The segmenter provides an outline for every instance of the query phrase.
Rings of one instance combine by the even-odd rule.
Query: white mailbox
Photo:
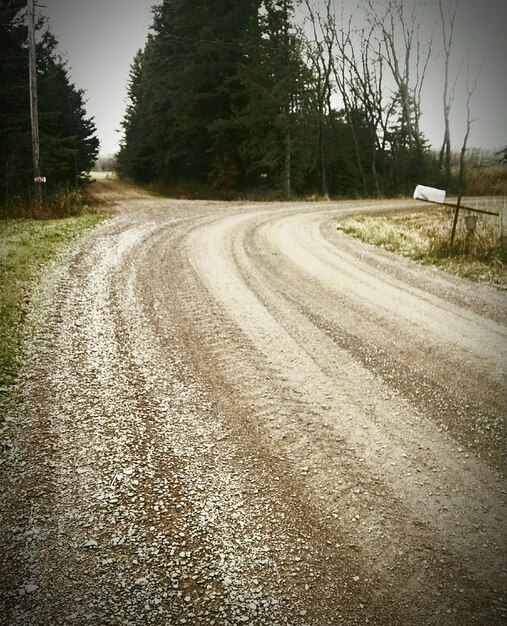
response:
[[[445,190],[442,190],[434,188],[421,185],[417,185],[417,186],[413,195],[414,199],[423,200],[436,203],[444,203],[446,194]]]

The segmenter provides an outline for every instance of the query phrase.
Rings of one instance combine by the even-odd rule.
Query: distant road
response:
[[[341,233],[335,226],[349,213],[401,210],[413,201],[259,204],[164,200],[104,179],[94,184],[115,206],[115,217],[85,236],[45,285],[44,329],[28,346],[24,401],[13,421],[13,453],[2,471],[2,602],[0,624],[164,624],[425,625],[504,624],[506,619],[505,410],[507,350],[506,292],[449,276],[363,244]]]

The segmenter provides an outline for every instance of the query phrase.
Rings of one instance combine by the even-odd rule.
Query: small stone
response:
[[[90,539],[86,541],[84,545],[85,548],[92,548],[97,547],[98,544],[96,540],[92,539]]]
[[[39,586],[35,584],[25,584],[24,587],[24,591],[29,594],[32,593],[36,592],[39,588]]]

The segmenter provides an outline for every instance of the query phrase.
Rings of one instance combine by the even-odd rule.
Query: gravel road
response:
[[[351,239],[337,229],[340,219],[351,213],[397,211],[412,206],[411,201],[255,204],[168,200],[145,196],[103,181],[103,189],[116,204],[114,217],[91,232],[61,259],[38,292],[34,325],[40,330],[27,341],[22,404],[8,419],[8,450],[1,461],[1,625],[283,625],[490,625],[506,623],[506,430],[507,292],[444,275]]]

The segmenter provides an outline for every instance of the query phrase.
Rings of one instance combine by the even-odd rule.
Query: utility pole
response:
[[[41,176],[40,161],[40,146],[39,135],[38,112],[37,82],[36,69],[36,51],[35,28],[35,21],[34,0],[28,0],[27,12],[28,22],[29,67],[30,99],[32,142],[34,181],[37,197],[40,204],[42,197],[42,193],[41,184],[44,180]]]

